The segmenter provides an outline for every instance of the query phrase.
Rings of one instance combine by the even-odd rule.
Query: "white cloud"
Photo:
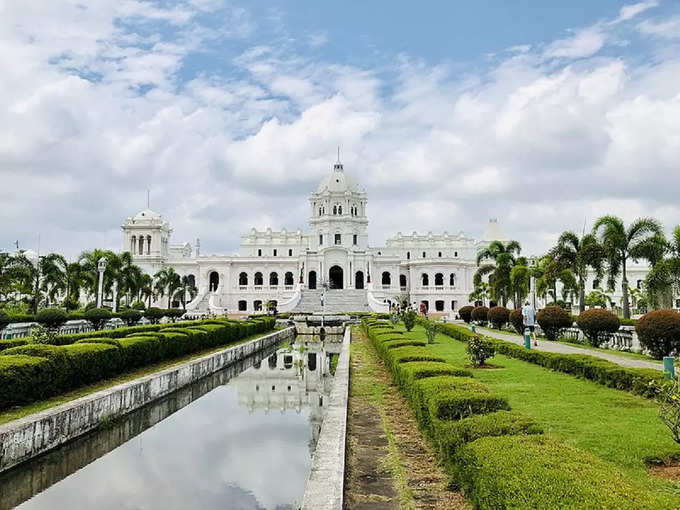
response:
[[[650,0],[642,2],[626,5],[621,8],[618,17],[611,23],[614,24],[629,20],[635,17],[649,9],[658,6],[658,0]]]
[[[605,32],[597,25],[577,31],[573,36],[555,41],[546,48],[545,57],[575,59],[589,57],[595,54],[601,50],[605,43]]]
[[[637,28],[640,33],[644,35],[669,39],[673,39],[680,38],[680,15],[663,21],[656,21],[646,20],[638,24]]]

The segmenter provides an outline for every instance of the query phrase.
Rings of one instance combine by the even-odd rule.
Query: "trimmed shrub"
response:
[[[522,314],[521,310],[517,309],[518,310],[512,310],[509,315],[509,321],[517,333],[521,335],[524,333],[524,323]]]
[[[173,308],[165,310],[165,316],[169,318],[173,323],[179,318],[183,316],[185,312],[183,309],[177,308]]]
[[[495,328],[500,330],[509,321],[510,311],[506,307],[500,306],[495,306],[497,307],[490,308],[488,312],[488,320],[493,326]]]
[[[475,335],[466,345],[466,350],[470,360],[474,366],[479,366],[484,365],[487,359],[493,357],[495,353],[494,344],[490,341]]]
[[[54,390],[52,383],[54,379],[54,364],[46,358],[26,355],[1,355],[0,360],[0,408],[5,408],[15,405],[25,404],[52,395]]]
[[[409,308],[402,314],[402,319],[404,323],[405,329],[410,332],[414,327],[417,314],[414,310]]]
[[[576,320],[577,325],[588,339],[590,344],[595,347],[599,347],[602,342],[601,334],[606,333],[613,333],[617,332],[620,326],[620,322],[618,316],[607,310],[601,309],[589,309],[580,314]]]
[[[541,435],[510,435],[499,437],[487,437],[476,440],[459,449],[455,462],[459,468],[457,478],[467,497],[475,508],[503,509],[508,508],[573,509],[577,508],[610,509],[671,508],[662,494],[655,495],[649,489],[622,472],[613,465],[587,452]]]
[[[436,418],[440,420],[458,420],[476,414],[482,414],[500,410],[510,410],[509,404],[505,398],[487,393],[473,392],[466,390],[450,389],[429,397],[429,410],[431,418]]]
[[[23,345],[26,345],[28,342],[26,338],[17,338],[13,339],[6,339],[0,340],[0,352],[4,351],[4,350]]]
[[[71,382],[73,387],[92,383],[112,376],[117,374],[121,371],[122,363],[122,353],[120,348],[114,345],[109,345],[102,343],[78,343],[57,348],[64,351],[70,365],[72,376]]]
[[[161,359],[161,351],[159,339],[152,337],[130,337],[119,340],[121,346],[124,366],[129,369],[130,368],[138,367],[155,363]]]
[[[638,320],[635,328],[642,346],[649,350],[651,354],[654,358],[659,359],[680,351],[680,312],[672,310],[656,310],[646,314]]]
[[[570,314],[562,308],[558,306],[547,306],[537,314],[536,319],[547,339],[553,341],[557,339],[561,329],[572,326],[572,320]]]
[[[165,315],[165,310],[155,307],[149,307],[144,313],[144,317],[149,320],[153,324],[157,324]]]
[[[38,344],[27,344],[2,351],[2,356],[23,355],[47,359],[52,366],[51,370],[52,374],[50,383],[51,389],[47,392],[50,394],[55,394],[65,390],[73,386],[72,381],[72,372],[66,354],[62,348],[54,345]]]
[[[118,339],[98,337],[96,338],[85,338],[77,341],[73,344],[68,345],[84,344],[82,343],[89,344],[94,343],[99,344],[103,344],[112,345],[122,349],[122,345]]]
[[[125,321],[128,327],[132,326],[138,322],[142,317],[142,312],[138,310],[132,309],[127,309],[122,311],[118,314],[119,318]]]
[[[414,361],[435,361],[444,362],[445,360],[439,356],[432,354],[429,349],[422,347],[407,346],[388,350],[386,355],[389,366],[394,367],[398,364]]]
[[[85,312],[84,316],[86,320],[90,322],[95,330],[100,330],[104,325],[104,323],[112,317],[111,311],[105,308],[91,308]]]
[[[460,308],[458,313],[461,319],[465,322],[469,324],[470,323],[472,319],[471,318],[472,311],[474,310],[474,306],[471,306],[467,305],[469,306],[464,306]]]
[[[181,356],[192,351],[192,345],[189,336],[183,332],[169,332],[163,331],[162,333],[158,333],[160,344],[162,358],[172,358]]]
[[[10,323],[10,319],[8,315],[2,310],[0,310],[0,330],[2,330],[6,325]]]
[[[485,306],[478,306],[473,309],[471,313],[471,320],[477,322],[484,326],[488,320],[488,315],[489,309]]]
[[[131,304],[131,308],[139,311],[143,311],[146,309],[146,305],[141,301],[136,301]]]
[[[468,370],[456,367],[448,363],[444,362],[421,361],[423,362],[410,362],[401,364],[398,368],[395,378],[397,382],[400,386],[408,386],[421,379],[440,376],[472,377],[472,373]]]
[[[46,308],[39,311],[36,315],[36,321],[42,324],[48,329],[55,330],[61,327],[68,319],[68,315],[65,310],[58,308]]]

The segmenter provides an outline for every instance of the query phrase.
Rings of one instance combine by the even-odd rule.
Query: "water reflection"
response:
[[[273,509],[293,508],[301,499],[323,417],[323,410],[332,385],[329,369],[329,354],[340,351],[340,339],[328,339],[323,343],[299,338],[293,345],[260,354],[202,380],[123,418],[110,427],[88,435],[10,472],[0,476],[0,508],[43,509],[47,508],[148,509],[154,508],[173,509],[200,508]]]

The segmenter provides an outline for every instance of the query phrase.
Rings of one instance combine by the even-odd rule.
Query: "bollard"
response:
[[[671,380],[675,378],[674,367],[674,357],[670,356],[664,356],[663,359],[664,376],[666,380]]]
[[[530,330],[527,328],[525,328],[524,333],[524,342],[525,348],[530,349],[531,349],[531,339]]]
[[[472,333],[475,333],[475,325],[473,324],[472,323],[471,328]]]

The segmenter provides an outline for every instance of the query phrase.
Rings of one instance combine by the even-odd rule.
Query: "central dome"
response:
[[[357,183],[350,177],[345,174],[341,163],[336,163],[334,166],[333,172],[322,180],[317,189],[317,193],[322,193],[326,191],[333,192],[361,192],[361,191]]]

